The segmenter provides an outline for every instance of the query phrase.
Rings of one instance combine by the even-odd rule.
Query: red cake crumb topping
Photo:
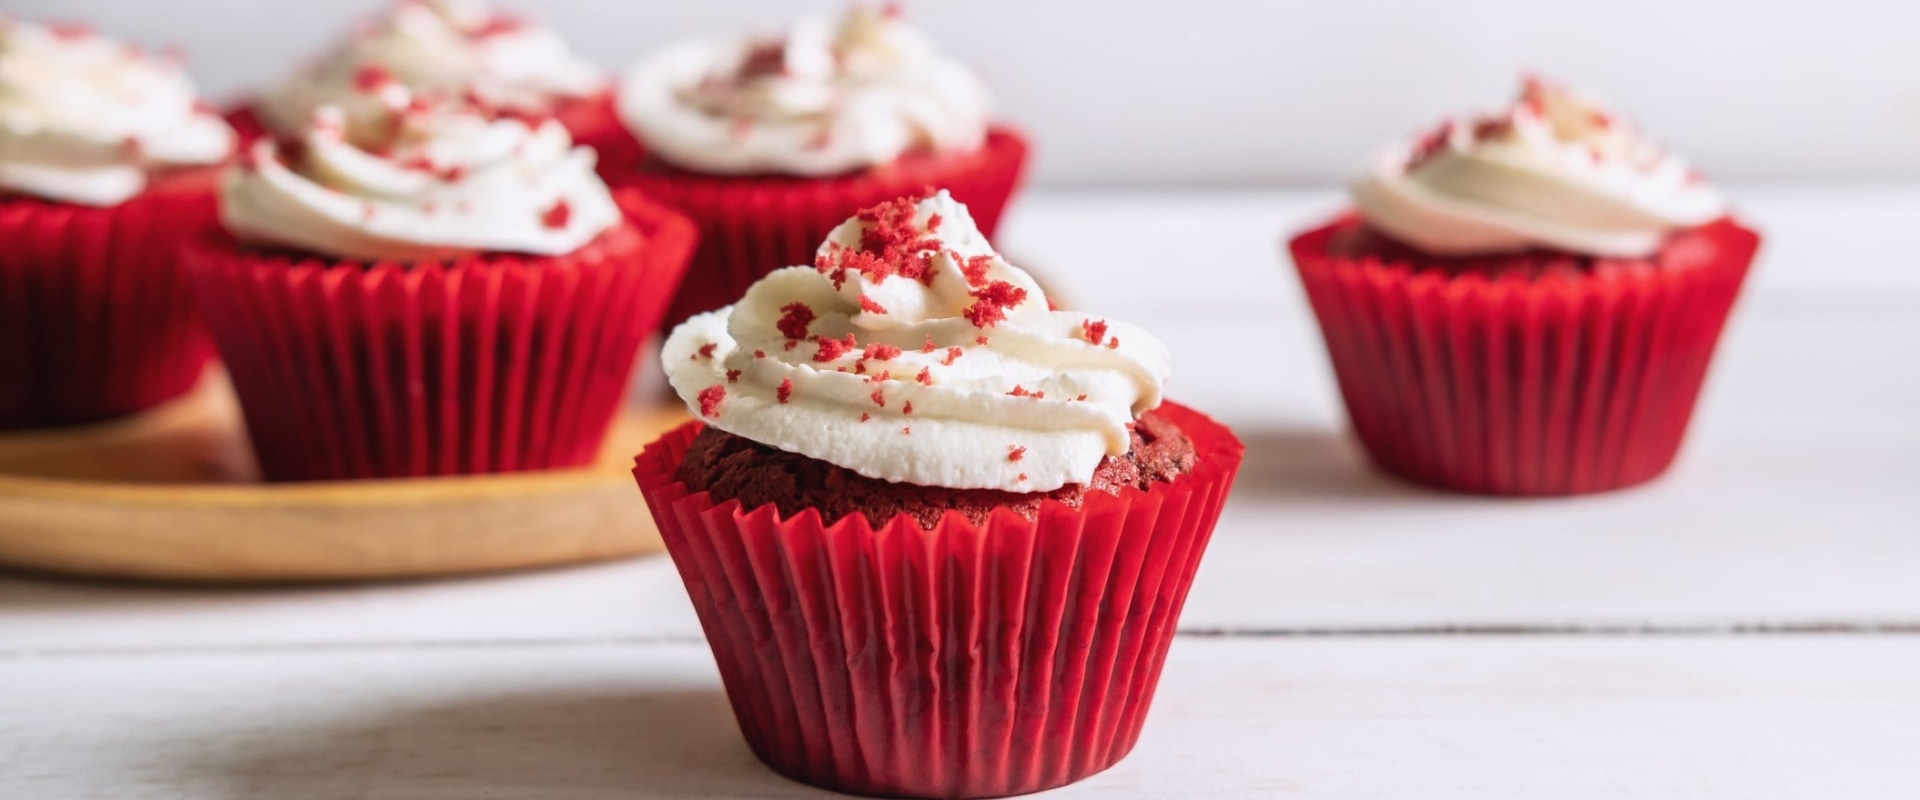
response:
[[[717,384],[701,390],[697,395],[697,399],[701,415],[707,417],[718,417],[719,409],[726,396],[726,388],[722,385]]]
[[[863,412],[860,417],[859,422],[863,423],[869,421],[871,417],[869,413]]]
[[[793,388],[791,378],[784,378],[776,389],[776,399],[779,404],[785,404],[789,402],[793,393]]]
[[[758,359],[762,359],[766,357],[765,351],[757,348],[754,352],[754,358]]]
[[[910,400],[903,404],[902,410],[902,414],[909,415],[913,413],[913,406]]]
[[[933,339],[929,335],[925,337],[925,342],[920,352],[924,354],[930,354],[936,351],[937,347]]]
[[[773,39],[752,43],[739,66],[737,77],[743,79],[781,75],[787,74],[786,52],[787,44],[784,40]]]
[[[1081,325],[1083,334],[1088,341],[1095,345],[1100,345],[1106,336],[1108,325],[1104,320],[1084,320]]]
[[[1107,340],[1107,349],[1116,349],[1120,346],[1120,341],[1117,337],[1113,337]]]
[[[916,376],[916,381],[921,384],[926,385],[932,385],[933,381],[931,373],[930,367],[924,367]]]
[[[957,252],[953,252],[949,255],[962,265],[962,272],[969,285],[977,287],[983,285],[986,281],[986,276],[992,265],[992,255],[978,255],[962,259]]]
[[[955,360],[964,354],[963,348],[957,347],[948,347],[945,355],[941,362],[943,366],[951,366]]]
[[[711,359],[715,350],[717,347],[717,343],[707,343],[698,348],[696,352],[690,356],[690,360]]]
[[[51,22],[45,26],[55,39],[61,41],[75,41],[87,39],[95,35],[93,28],[85,24],[69,22]]]
[[[977,345],[986,346],[989,344],[989,338],[984,335],[976,336],[975,342]]]
[[[932,256],[940,250],[940,241],[918,229],[913,223],[916,207],[927,195],[903,197],[858,211],[855,218],[864,223],[858,248],[830,248],[816,259],[815,266],[820,273],[829,276],[837,290],[843,286],[850,270],[862,274],[867,280],[878,283],[895,274],[930,285],[935,272],[931,264]]]
[[[884,370],[871,378],[870,381],[876,383],[888,381],[892,379],[891,371]]]
[[[831,339],[823,336],[814,338],[819,348],[813,358],[814,362],[831,362],[843,356],[857,346],[852,333],[848,333],[844,339],[840,340]]]
[[[1013,462],[1017,462],[1022,460],[1026,454],[1027,448],[1023,446],[1009,445],[1008,461]]]
[[[1026,290],[1004,281],[994,281],[984,287],[970,292],[969,296],[977,302],[962,313],[976,328],[987,328],[1004,319],[1006,309],[1018,305],[1026,299]]]
[[[908,427],[902,427],[902,435],[911,435],[911,430],[910,426]]]
[[[1084,401],[1088,398],[1086,394],[1080,394],[1074,399],[1077,401]]]
[[[571,215],[571,208],[565,199],[559,199],[543,213],[541,219],[542,224],[549,229],[561,229],[567,225]]]
[[[355,72],[353,78],[353,84],[356,90],[363,93],[374,92],[394,81],[390,72],[382,66],[377,64],[366,64],[359,67]]]
[[[929,215],[926,225],[927,229],[930,233],[937,232],[943,221],[942,215],[934,213]]]
[[[871,393],[870,398],[875,405],[884,408],[886,404],[885,398],[882,389],[877,388]]]
[[[1017,477],[1017,481],[1024,482],[1028,480],[1028,475],[1025,473],[1020,473]]]
[[[900,356],[903,351],[899,347],[883,344],[874,344],[866,347],[863,352],[862,358],[879,361],[887,361]]]
[[[775,326],[782,335],[792,340],[804,339],[808,337],[810,324],[817,318],[813,309],[805,303],[796,301],[780,308],[782,315]]]
[[[741,374],[741,370],[735,369],[730,369],[726,371],[726,379],[729,384],[733,384],[738,382],[738,379]]]
[[[868,313],[884,315],[888,313],[887,309],[879,304],[863,293],[859,297],[859,304],[862,311]]]
[[[800,340],[796,339],[790,339],[785,344],[783,348],[786,351],[792,351],[799,344]]]

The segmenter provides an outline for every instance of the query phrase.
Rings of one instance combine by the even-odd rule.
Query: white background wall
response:
[[[1006,115],[1032,131],[1040,145],[1039,177],[1049,185],[1243,185],[1331,181],[1348,174],[1371,150],[1447,114],[1502,102],[1523,67],[1562,78],[1613,100],[1718,180],[1920,181],[1920,0],[1316,0],[1280,2],[1226,0],[921,0],[908,3],[909,14],[949,50],[976,65],[995,87]],[[219,97],[262,82],[338,34],[351,18],[382,5],[382,0],[6,0],[0,7],[19,16],[90,21],[110,34],[185,48],[205,89]],[[616,68],[663,42],[704,33],[773,29],[795,14],[838,9],[837,0],[504,0],[556,26],[587,55]]]

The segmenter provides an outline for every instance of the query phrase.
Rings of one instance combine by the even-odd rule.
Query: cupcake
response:
[[[565,125],[577,143],[598,148],[620,141],[622,151],[633,148],[613,109],[610,81],[601,69],[575,55],[556,32],[503,10],[468,0],[397,0],[382,14],[363,21],[344,40],[271,87],[254,104],[237,109],[230,116],[236,127],[251,138],[265,132],[287,137],[298,136],[317,107],[336,106],[346,113],[350,129],[390,119],[382,86],[396,82],[415,96],[436,100],[461,99],[468,104],[531,118],[553,117]]]
[[[897,13],[854,4],[840,20],[807,19],[776,38],[732,38],[689,42],[667,48],[637,65],[622,81],[617,110],[646,149],[609,159],[602,169],[613,184],[635,186],[688,214],[701,228],[703,241],[668,322],[730,303],[771,270],[806,261],[825,234],[861,208],[938,186],[973,208],[984,232],[991,237],[1024,167],[1028,145],[1018,132],[991,124],[991,99],[977,76],[941,52]]]
[[[1197,412],[1160,400],[1170,361],[1166,349],[1138,327],[1077,312],[1053,311],[1035,281],[995,253],[964,206],[943,191],[864,209],[828,234],[812,265],[778,269],[762,278],[733,306],[695,316],[672,333],[662,354],[672,385],[699,419],[651,444],[637,460],[635,474],[702,622],[741,730],[754,753],[776,771],[809,784],[857,794],[920,797],[979,797],[1023,794],[1076,781],[1117,763],[1136,741],[1189,585],[1241,460],[1242,446],[1228,430]]]
[[[1373,461],[1391,474],[1459,491],[1515,495],[1559,495],[1605,491],[1648,481],[1666,470],[1679,448],[1711,356],[1759,243],[1758,235],[1730,217],[1724,198],[1679,159],[1646,140],[1628,121],[1578,93],[1530,78],[1513,107],[1496,114],[1444,124],[1412,143],[1387,150],[1352,187],[1356,210],[1290,241],[1290,250],[1320,325],[1354,429]]]
[[[345,110],[323,105],[293,144],[259,140],[221,180],[221,229],[188,243],[184,256],[207,320],[230,370],[264,476],[274,480],[371,478],[511,471],[574,466],[591,461],[623,395],[642,340],[655,328],[692,250],[694,231],[686,220],[632,192],[611,193],[594,173],[594,153],[574,144],[559,123],[490,115],[472,107],[414,102],[403,97],[392,120],[355,130]]]
[[[195,89],[176,58],[150,54],[79,27],[43,26],[0,16],[0,430],[83,423],[139,411],[180,395],[195,383],[211,352],[174,256],[182,239],[214,223],[214,165],[230,156],[234,136],[224,122],[198,105]]]

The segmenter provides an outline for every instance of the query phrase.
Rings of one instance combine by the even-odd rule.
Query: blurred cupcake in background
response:
[[[235,126],[249,139],[266,130],[282,137],[298,137],[315,109],[326,104],[343,110],[352,129],[391,118],[379,86],[397,83],[414,96],[442,102],[456,99],[500,113],[558,119],[580,144],[596,148],[629,138],[613,112],[609,78],[600,68],[574,54],[555,31],[503,10],[473,0],[398,0],[380,14],[362,21],[340,42],[266,90],[253,103],[229,115]]]
[[[223,178],[220,211],[223,228],[188,244],[185,257],[209,325],[228,364],[263,472],[270,479],[344,479],[511,471],[582,465],[592,459],[624,393],[641,342],[658,324],[693,247],[692,224],[632,192],[611,193],[594,172],[594,154],[574,144],[558,122],[491,115],[489,109],[399,99],[401,113],[356,130],[344,109],[323,105],[287,146],[260,139]]]
[[[643,145],[627,158],[609,157],[602,170],[615,185],[635,186],[690,215],[702,229],[702,245],[669,322],[731,303],[754,281],[777,268],[807,262],[821,237],[859,209],[931,187],[944,188],[972,208],[983,232],[991,237],[1026,162],[1027,144],[1017,131],[992,123],[990,94],[970,69],[943,54],[891,6],[883,10],[856,3],[840,19],[803,19],[781,36],[721,38],[673,45],[640,62],[621,81],[618,112]]]
[[[175,258],[181,240],[213,224],[215,169],[233,151],[234,133],[202,104],[178,57],[150,53],[77,26],[51,26],[0,17],[0,430],[90,422],[144,409],[183,393],[195,383],[211,353]]]
[[[1528,78],[1514,106],[1495,114],[1444,123],[1415,142],[1388,149],[1352,187],[1356,212],[1292,239],[1290,250],[1323,331],[1354,430],[1374,461],[1389,472],[1436,486],[1472,492],[1531,495],[1596,492],[1638,484],[1664,472],[1680,446],[1712,354],[1759,244],[1759,236],[1729,217],[1725,199],[1679,159],[1649,141],[1624,118],[1559,85]]]
[[[1167,349],[1142,329],[1094,315],[1053,309],[1032,277],[996,254],[964,206],[945,193],[899,198],[859,212],[827,234],[814,255],[762,277],[735,306],[695,316],[672,333],[662,353],[672,384],[699,419],[647,447],[634,473],[698,613],[743,734],[757,756],[784,776],[861,795],[947,798],[1024,794],[1082,779],[1124,758],[1140,733],[1185,597],[1243,455],[1240,441],[1206,415],[1162,400],[1171,360]]]

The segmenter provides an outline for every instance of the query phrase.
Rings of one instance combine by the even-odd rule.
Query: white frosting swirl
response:
[[[912,151],[963,152],[978,149],[985,140],[992,103],[985,87],[965,66],[941,55],[924,35],[901,20],[896,12],[855,5],[836,26],[823,19],[802,20],[783,39],[695,41],[672,46],[635,66],[621,85],[618,107],[623,120],[657,155],[678,166],[714,174],[772,173],[811,176],[839,174],[890,162]]]
[[[1171,362],[1165,346],[1137,327],[1076,312],[1053,310],[1033,278],[996,255],[963,206],[943,192],[922,200],[904,199],[863,211],[831,232],[816,265],[779,269],[752,286],[739,304],[692,318],[673,332],[662,353],[671,384],[708,425],[775,447],[835,464],[872,478],[927,486],[1033,492],[1089,481],[1103,457],[1125,454],[1130,445],[1129,422],[1158,405]]]
[[[1420,141],[1389,149],[1353,187],[1356,204],[1365,221],[1394,237],[1435,255],[1468,255],[1546,247],[1595,256],[1636,257],[1654,253],[1672,232],[1712,221],[1726,214],[1725,200],[1677,158],[1643,138],[1627,121],[1565,88],[1529,78],[1513,108],[1469,122],[1449,121]]]
[[[340,257],[367,260],[444,258],[480,252],[513,252],[556,255],[574,251],[620,221],[622,215],[595,171],[592,151],[574,145],[565,129],[551,119],[531,126],[518,118],[490,118],[459,107],[420,108],[391,117],[386,135],[369,142],[348,137],[340,111],[323,106],[286,159],[272,140],[258,141],[241,164],[229,170],[223,182],[220,215],[225,226],[242,239],[291,246]]]
[[[198,107],[195,87],[175,59],[150,56],[136,48],[77,28],[55,28],[0,17],[0,187],[60,201],[96,206],[113,206],[141,193],[151,171],[168,167],[218,163],[232,152],[234,134],[218,116]]]
[[[536,114],[546,113],[557,100],[587,98],[608,86],[604,71],[575,55],[556,32],[470,0],[398,0],[386,15],[367,21],[346,40],[263,95],[259,110],[263,123],[282,136],[296,135],[319,106],[330,105],[344,109],[352,126],[384,111],[371,87],[385,81],[396,82],[418,94],[439,99],[462,98],[483,106]]]

